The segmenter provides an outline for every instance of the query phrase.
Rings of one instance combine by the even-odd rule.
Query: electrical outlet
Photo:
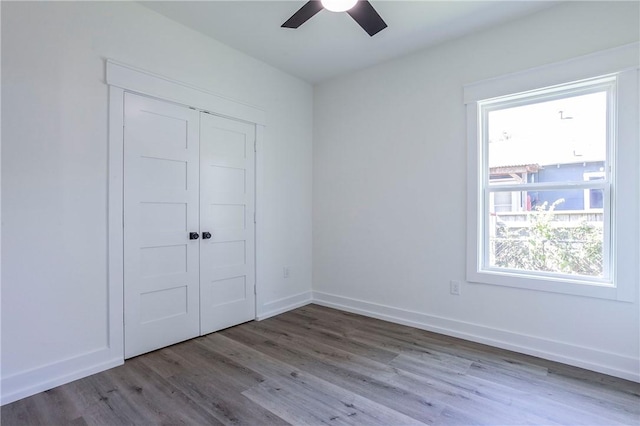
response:
[[[283,267],[283,278],[289,278],[290,272],[290,270],[288,266],[284,266],[286,267]]]
[[[460,295],[460,281],[457,281],[453,280],[451,281],[450,282],[450,293],[453,295]]]

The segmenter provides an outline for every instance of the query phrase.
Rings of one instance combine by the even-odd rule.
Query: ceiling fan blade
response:
[[[368,0],[359,0],[353,8],[347,11],[348,14],[371,36],[373,36],[387,27],[387,25],[370,3]]]
[[[311,0],[306,3],[283,24],[282,23],[281,27],[286,28],[297,28],[323,9],[322,3],[318,0]]]

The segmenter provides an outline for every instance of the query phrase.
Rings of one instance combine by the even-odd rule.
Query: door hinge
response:
[[[257,152],[257,139],[254,139],[254,152]]]
[[[254,286],[254,295],[257,295],[257,289],[255,283]]]
[[[254,217],[254,224],[258,223],[256,221],[256,213],[255,210],[253,215]]]

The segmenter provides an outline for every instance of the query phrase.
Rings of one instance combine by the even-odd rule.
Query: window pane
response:
[[[603,191],[600,189],[591,189],[585,192],[585,199],[584,203],[585,209],[603,209]],[[604,180],[604,171],[597,172],[589,172],[584,174],[584,181]]]
[[[585,207],[591,209],[599,209],[603,208],[603,191],[600,189],[589,189],[589,200],[585,200]]]
[[[560,198],[558,191],[514,192],[491,192],[489,201],[488,246],[488,266],[528,271],[558,273],[596,277],[603,277],[603,211],[586,211],[582,207],[578,209],[563,209],[563,205],[569,200],[584,199],[584,193],[591,190],[565,190]],[[519,208],[517,203],[524,201],[525,207],[530,206],[530,210]],[[509,200],[512,204],[507,206]]]
[[[550,190],[509,191],[491,191],[489,202],[489,211],[491,214],[500,213],[536,211],[536,209],[546,203],[547,208],[555,203],[554,211],[578,211],[598,209],[602,209],[604,196],[602,189],[559,189],[557,190]]]
[[[491,185],[521,183],[583,181],[585,175],[603,171],[605,166],[607,141],[606,133],[607,125],[607,91],[595,93],[489,111],[487,115],[489,180]]]

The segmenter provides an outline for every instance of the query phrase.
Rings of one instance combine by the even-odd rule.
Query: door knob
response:
[[[203,232],[202,234],[202,238],[205,239],[210,239],[212,236],[212,234],[208,232]]]
[[[190,232],[189,235],[189,239],[192,240],[197,240],[199,238],[199,234],[196,232]]]

